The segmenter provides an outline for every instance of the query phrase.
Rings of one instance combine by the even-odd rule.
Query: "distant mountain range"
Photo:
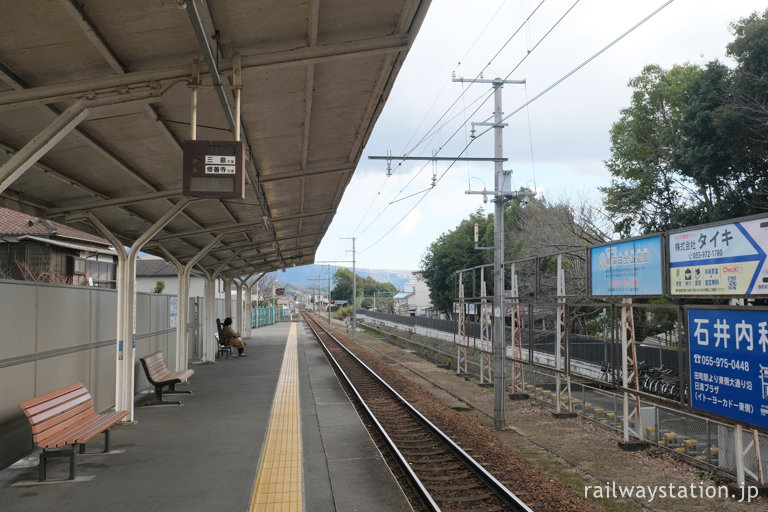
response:
[[[277,272],[275,275],[281,286],[295,285],[296,287],[305,288],[316,286],[323,288],[327,288],[328,280],[328,266],[312,264],[298,267],[287,268],[284,272]],[[356,268],[357,274],[363,277],[370,277],[380,282],[388,282],[394,285],[398,290],[402,290],[404,285],[410,278],[412,271],[406,270],[394,270],[366,269]],[[339,267],[332,265],[330,269],[331,279],[333,281],[333,275]],[[350,270],[352,267],[344,267]],[[331,287],[335,286],[332,281]]]

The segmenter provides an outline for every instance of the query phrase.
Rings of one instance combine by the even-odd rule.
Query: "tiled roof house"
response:
[[[6,279],[39,281],[116,288],[116,276],[117,256],[106,239],[80,231],[64,225],[5,208],[0,208],[0,278]]]

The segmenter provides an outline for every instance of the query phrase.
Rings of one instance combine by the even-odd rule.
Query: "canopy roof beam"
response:
[[[126,87],[132,90],[149,89],[160,82],[191,79],[189,67],[184,67],[131,72],[109,78],[83,80],[0,93],[0,108],[17,107],[32,103],[49,103],[68,98],[85,96],[91,94],[116,93],[118,88],[122,89]],[[341,59],[403,52],[408,49],[409,34],[396,34],[379,38],[302,48],[292,50],[242,56],[242,70],[263,69],[321,63]],[[219,71],[229,71],[233,65],[222,62]]]

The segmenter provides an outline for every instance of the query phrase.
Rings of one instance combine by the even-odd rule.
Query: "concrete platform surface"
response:
[[[246,358],[224,359],[213,364],[194,365],[195,373],[191,380],[192,395],[169,395],[167,399],[179,398],[183,406],[136,407],[136,424],[115,426],[111,438],[111,454],[91,453],[77,456],[78,479],[69,482],[67,459],[48,461],[48,482],[38,483],[35,453],[26,468],[19,464],[0,471],[0,511],[17,512],[49,510],[79,512],[85,510],[134,511],[250,511],[255,483],[291,322],[258,328],[255,337],[247,339]],[[301,432],[303,500],[303,511],[408,511],[410,507],[329,366],[319,346],[301,324],[296,324]],[[101,436],[87,446],[93,453],[104,448]]]

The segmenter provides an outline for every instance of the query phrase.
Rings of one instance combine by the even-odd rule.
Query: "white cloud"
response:
[[[419,209],[412,209],[398,225],[396,233],[401,237],[408,237],[421,227],[419,225],[422,219],[422,215]]]
[[[409,215],[420,195],[402,199],[430,187],[433,166],[428,162],[412,162],[394,167],[392,177],[386,178],[386,162],[368,160],[368,155],[398,154],[411,150],[431,126],[440,128],[411,154],[425,157],[440,149],[440,156],[454,156],[465,147],[469,131],[460,127],[467,121],[483,121],[492,114],[493,102],[485,103],[474,115],[467,109],[475,98],[491,95],[489,86],[451,83],[451,72],[472,78],[488,63],[540,0],[496,1],[434,0],[385,106],[333,222],[317,254],[318,261],[344,257],[352,242],[340,238],[356,236],[358,250],[374,245],[360,254],[360,264],[370,268],[415,269],[426,248],[441,234],[452,229],[483,204],[480,196],[463,194],[466,189],[494,188],[492,163],[456,163]],[[645,24],[529,106],[508,119],[504,134],[505,169],[512,169],[513,188],[535,186],[549,197],[582,197],[599,203],[596,187],[608,184],[611,179],[602,162],[610,157],[609,129],[629,102],[631,92],[626,83],[647,64],[656,63],[666,67],[687,62],[704,63],[714,59],[725,60],[725,47],[733,38],[728,27],[731,22],[765,8],[764,1],[676,0]],[[658,0],[619,2],[612,0],[586,0],[579,3],[542,44],[532,51],[510,78],[527,79],[527,86],[504,86],[503,97],[504,113],[511,113],[587,59],[665,2]],[[507,76],[552,24],[573,4],[572,0],[549,0],[493,62],[484,77]],[[476,140],[464,156],[492,156],[494,144],[490,133]],[[469,90],[447,117],[437,121],[464,88]],[[448,163],[437,165],[438,177],[446,171]]]

